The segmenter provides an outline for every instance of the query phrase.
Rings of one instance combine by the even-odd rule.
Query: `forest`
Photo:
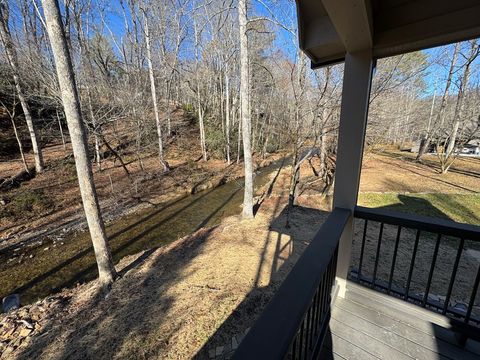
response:
[[[335,180],[335,167],[344,65],[340,64],[312,70],[309,58],[299,49],[295,0],[115,0],[0,0],[0,247],[6,290],[0,296],[26,290],[28,302],[75,284],[79,274],[61,273],[67,263],[79,262],[76,269],[86,281],[96,269],[102,294],[107,294],[122,274],[116,265],[125,256],[151,248],[154,235],[144,235],[159,225],[145,230],[130,216],[151,208],[173,209],[171,213],[161,213],[162,224],[190,210],[191,225],[181,221],[157,231],[172,241],[191,233],[203,240],[203,229],[221,217],[242,212],[242,220],[264,221],[257,208],[275,191],[286,199],[286,224],[289,229],[302,193],[330,198]],[[370,192],[448,192],[455,186],[474,170],[464,167],[469,149],[480,149],[480,41],[476,39],[440,47],[376,60],[370,96],[364,158],[376,164],[360,187]],[[421,166],[436,182],[423,187],[410,178],[387,185],[376,177],[383,171],[402,177],[402,167]],[[204,212],[194,204],[204,197],[219,209],[199,220],[194,213]],[[218,198],[208,198],[206,191],[227,184],[232,193],[221,193]],[[278,167],[289,169],[270,180],[262,172]],[[68,248],[53,261],[47,254],[60,244]],[[462,190],[478,194],[478,185],[466,181]],[[393,157],[390,164],[382,165],[384,151]],[[12,276],[12,265],[29,267]],[[228,210],[222,202],[225,198],[237,200]],[[44,280],[57,270],[63,279]],[[260,197],[255,187],[271,185]],[[29,244],[39,249],[35,254],[23,249]],[[146,243],[126,251],[138,239]],[[76,242],[67,243],[65,234],[72,234]],[[273,187],[278,176],[284,189]],[[124,222],[126,234],[114,220]],[[400,155],[410,160],[397,164]],[[77,234],[88,229],[87,238]],[[368,204],[374,197],[360,198]],[[43,287],[32,291],[39,281]]]

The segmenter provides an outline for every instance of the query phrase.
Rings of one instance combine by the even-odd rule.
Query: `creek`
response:
[[[122,217],[109,223],[106,228],[113,257],[116,264],[123,257],[163,246],[194,232],[203,227],[215,226],[225,217],[240,214],[243,200],[243,178],[226,183],[215,188],[202,191],[195,194],[181,197],[169,202],[153,206],[145,210]],[[0,254],[0,298],[13,293],[20,293],[22,305],[36,301],[62,289],[94,279],[98,274],[92,246],[88,231],[73,233],[61,232],[33,245],[19,248]],[[254,185],[257,190],[269,182],[271,173],[281,167],[284,161],[279,160],[255,172]]]

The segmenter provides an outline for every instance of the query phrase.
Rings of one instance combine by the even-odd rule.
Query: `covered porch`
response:
[[[324,358],[347,359],[373,358],[406,359],[471,359],[480,357],[480,310],[478,306],[480,275],[480,264],[464,265],[462,256],[469,248],[480,244],[480,228],[451,221],[358,207],[357,203],[371,83],[377,59],[469,39],[480,37],[480,2],[473,0],[448,1],[372,0],[333,1],[297,0],[300,46],[309,57],[314,68],[345,62],[336,169],[333,208],[332,212],[263,313],[242,342],[234,355],[236,359]],[[452,251],[449,257],[439,255],[446,243]],[[458,291],[462,294],[464,302],[456,302]],[[441,281],[435,280],[441,271]]]

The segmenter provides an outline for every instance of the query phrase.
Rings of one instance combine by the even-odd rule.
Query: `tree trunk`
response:
[[[454,150],[458,132],[459,127],[462,120],[462,116],[464,104],[464,100],[465,94],[468,89],[468,85],[469,81],[471,64],[475,60],[478,55],[478,46],[476,40],[472,40],[470,53],[466,63],[457,96],[457,101],[455,109],[454,118],[454,124],[445,155],[446,158],[449,158],[452,154]],[[445,169],[448,171],[449,166]]]
[[[27,125],[29,132],[34,154],[36,173],[42,173],[44,165],[42,154],[38,139],[36,128],[33,123],[30,108],[24,94],[22,85],[20,81],[19,70],[17,55],[8,26],[8,9],[6,1],[5,2],[0,3],[0,37],[5,49],[5,53],[13,74],[13,78],[18,97],[20,101]]]
[[[204,119],[204,111],[201,104],[199,99],[197,104],[198,110],[199,123],[200,141],[201,148],[203,161],[207,161],[208,160],[207,155],[205,138]],[[199,93],[199,88],[197,88],[197,93],[198,91]]]
[[[432,100],[427,127],[424,136],[421,140],[419,147],[419,150],[416,159],[417,161],[421,159],[425,152],[428,148],[430,143],[430,137],[431,125],[435,103],[436,95],[436,83],[433,95]]]
[[[109,248],[103,220],[101,214],[95,187],[88,150],[86,134],[81,112],[80,104],[72,64],[57,0],[42,0],[47,29],[54,57],[64,110],[70,135],[81,196],[86,218],[96,257],[98,267],[100,284],[104,288],[108,288],[117,276]]]
[[[25,171],[29,172],[28,165],[24,154],[23,147],[21,140],[18,133],[14,118],[14,116],[11,116],[11,121],[14,132],[17,142],[19,149],[19,150],[24,167]]]
[[[324,133],[324,129],[323,127],[321,131],[320,142],[320,152],[319,156],[320,164],[319,175],[321,178],[325,178],[326,172],[326,150],[327,152],[326,143],[326,136]]]
[[[230,106],[229,85],[229,78],[227,70],[225,73],[225,120],[226,152],[227,164],[231,164],[230,151],[231,153],[230,144]]]
[[[158,140],[159,152],[159,158],[161,163],[163,167],[164,172],[168,171],[168,167],[165,161],[164,162],[163,146],[162,131],[161,126],[158,105],[157,103],[156,88],[153,67],[152,61],[151,46],[149,31],[148,19],[144,9],[144,15],[145,38],[147,53],[147,61],[149,73],[150,84],[151,90],[151,94],[154,110]]]
[[[101,134],[99,127],[98,128],[97,123],[93,109],[92,100],[90,90],[88,85],[87,88],[87,98],[89,111],[92,123],[93,130],[94,142],[95,155],[94,157],[98,170],[102,170],[100,147],[99,133]]]
[[[245,186],[244,189],[243,214],[243,218],[253,218],[253,169],[251,145],[251,119],[249,99],[249,93],[250,89],[248,55],[247,21],[247,9],[246,0],[239,0],[238,5],[239,32],[240,40],[240,92],[241,112],[242,134],[244,157]]]
[[[459,127],[460,123],[460,120],[457,118],[454,123],[452,131],[448,144],[445,155],[446,159],[447,157],[448,159],[453,152],[455,148],[455,144]]]
[[[199,128],[200,142],[203,161],[207,161],[207,156],[205,136],[204,119],[204,110],[202,105],[201,90],[200,91],[199,64],[200,60],[199,55],[199,34],[197,30],[197,25],[195,21],[193,23],[194,30],[195,48],[195,55],[196,67],[195,71],[196,85],[196,93],[197,111],[199,123]]]

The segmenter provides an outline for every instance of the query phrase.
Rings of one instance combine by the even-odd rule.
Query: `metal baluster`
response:
[[[319,326],[323,317],[322,317],[323,315],[321,309],[322,303],[321,298],[323,291],[323,289],[325,285],[323,280],[319,289],[317,297],[318,297],[317,302],[317,317],[316,321],[317,333],[319,330]]]
[[[311,320],[312,313],[312,309],[310,306],[307,312],[307,316],[306,333],[306,353],[311,347],[311,336],[312,334],[311,329],[311,325],[312,321]]]
[[[459,263],[463,249],[464,244],[464,240],[465,239],[461,238],[455,261],[454,266],[452,273],[452,275],[448,289],[443,309],[442,314],[446,314],[448,307],[456,275],[458,268]]]
[[[377,248],[375,261],[374,268],[372,283],[372,288],[376,287],[375,286],[376,277],[378,266],[380,253],[381,243],[382,240],[384,223],[382,221],[380,228],[378,242]]]
[[[434,270],[436,263],[439,247],[441,239],[442,234],[438,234],[435,246],[430,269],[428,278],[425,292],[422,303],[422,306],[425,307],[427,302],[430,289],[431,283],[433,276]]]
[[[369,220],[365,219],[363,235],[361,249],[359,264],[358,275],[358,281],[360,281],[361,277],[361,273],[363,261],[364,251],[366,239],[366,235],[368,223],[368,221]]]
[[[391,290],[396,261],[399,243],[401,232],[401,226],[398,226],[397,235],[395,243],[394,251],[393,255],[391,268],[389,278],[388,289],[387,293],[390,294]]]
[[[292,359],[294,360],[296,359],[297,341],[298,335],[296,335],[293,343],[292,352]]]
[[[412,276],[414,268],[415,261],[420,235],[420,230],[417,230],[415,242],[411,261],[409,272],[406,289],[405,296],[405,300],[408,300],[408,296],[410,288]]]
[[[326,271],[327,273],[327,285],[328,297],[329,301],[328,302],[328,306],[330,306],[331,296],[332,287],[333,275],[333,266],[332,268],[333,263],[333,259],[332,259],[327,267]]]
[[[302,357],[303,349],[304,331],[304,326],[305,320],[303,320],[301,324],[300,330],[299,347],[299,354],[298,358],[301,359]]]
[[[318,326],[319,308],[319,294],[321,286],[321,283],[320,285],[316,292],[314,299],[314,310],[315,308],[313,321],[314,325],[314,331],[315,337],[318,332]]]
[[[326,284],[324,291],[322,312],[325,314],[326,314],[326,310],[328,305],[329,293],[328,278],[327,273],[324,273],[323,278],[323,280]]]
[[[469,322],[473,307],[477,293],[480,281],[480,265],[479,265],[473,288],[471,297],[469,303],[468,309],[465,318],[465,322],[467,323]]]

